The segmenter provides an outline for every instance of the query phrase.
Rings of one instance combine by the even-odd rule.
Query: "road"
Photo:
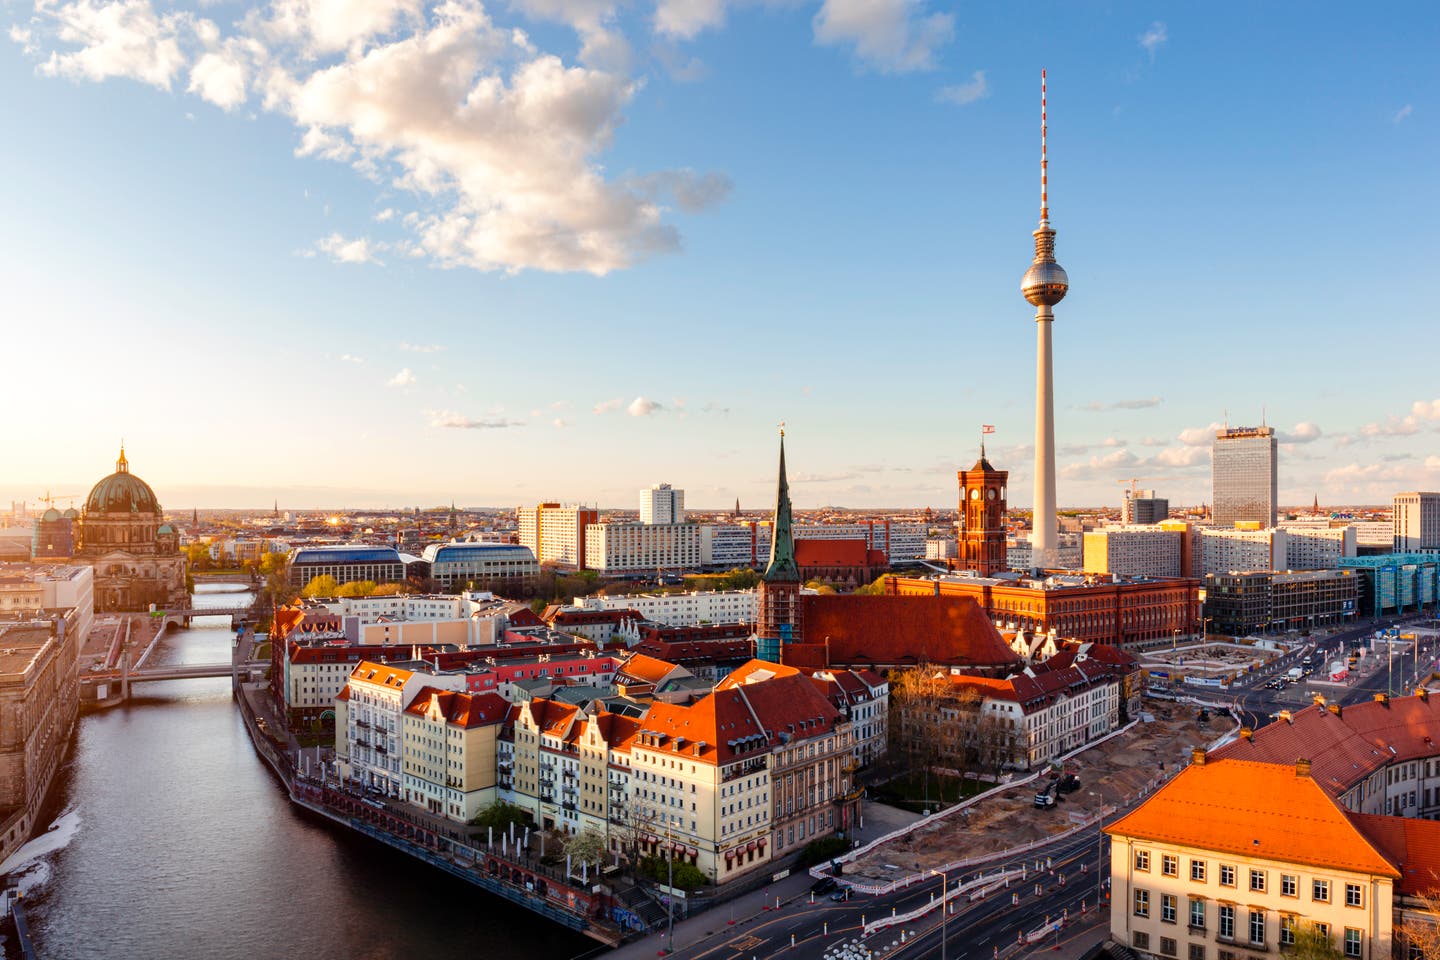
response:
[[[1002,867],[1025,874],[984,898],[971,902],[966,895],[952,895],[952,912],[944,921],[945,959],[993,957],[1015,944],[1019,933],[1035,931],[1048,917],[1059,918],[1067,912],[1078,922],[1083,907],[1093,918],[1101,886],[1108,876],[1108,843],[1102,859],[1099,826],[1095,825],[1025,858],[989,863],[984,872],[990,876]],[[864,923],[917,909],[939,898],[941,878],[937,877],[891,894],[873,897],[858,895],[846,902],[833,902],[829,896],[804,897],[749,922],[689,944],[678,938],[673,956],[690,960],[756,960],[780,956],[819,960],[836,947],[859,937]],[[903,928],[908,941],[897,953],[906,958],[941,957],[941,915],[938,908],[914,922],[882,931],[866,941],[873,950],[899,940]],[[975,870],[947,877],[952,890],[977,876]],[[717,930],[727,926],[725,906],[715,908]]]

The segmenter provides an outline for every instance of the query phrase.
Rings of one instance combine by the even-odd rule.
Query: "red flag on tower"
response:
[[[982,434],[991,434],[995,432],[995,427],[992,425],[982,425]]]

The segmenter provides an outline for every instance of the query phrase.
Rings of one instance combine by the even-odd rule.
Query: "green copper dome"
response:
[[[129,466],[122,446],[116,472],[103,479],[91,490],[85,505],[85,514],[122,513],[139,513],[160,514],[161,508],[155,495],[149,485],[129,472]]]

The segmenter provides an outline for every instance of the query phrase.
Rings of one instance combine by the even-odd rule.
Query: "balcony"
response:
[[[380,754],[387,754],[388,752],[387,748],[384,744],[380,742],[376,742],[374,746],[375,751]]]
[[[363,728],[368,728],[371,726],[369,722],[361,719],[356,719],[354,724],[358,727]]]

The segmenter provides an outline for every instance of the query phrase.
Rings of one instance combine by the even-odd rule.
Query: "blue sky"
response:
[[[1011,504],[1029,505],[1035,324],[1018,291],[1038,210],[1038,75],[1050,69],[1051,215],[1072,287],[1054,325],[1061,505],[1113,504],[1130,476],[1184,504],[1208,500],[1211,425],[1267,421],[1282,431],[1281,501],[1379,504],[1397,490],[1440,487],[1440,392],[1433,375],[1436,311],[1425,291],[1435,263],[1436,47],[1440,15],[1430,4],[1395,5],[1383,18],[1349,4],[1203,8],[1146,4],[948,5],[910,0],[739,3],[732,0],[522,0],[485,7],[471,0],[299,0],[171,6],[158,0],[51,0],[3,7],[0,177],[7,186],[0,254],[9,401],[0,497],[79,491],[109,470],[118,438],[167,505],[506,504],[548,497],[632,507],[635,488],[664,480],[686,488],[691,504],[761,506],[772,500],[775,423],[786,420],[798,505],[944,505],[955,499],[954,469],[974,461],[979,424],[995,424],[990,459],[1011,471]]]

